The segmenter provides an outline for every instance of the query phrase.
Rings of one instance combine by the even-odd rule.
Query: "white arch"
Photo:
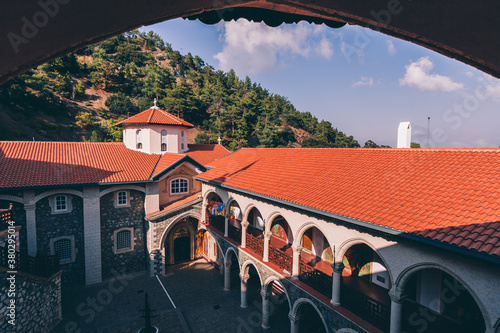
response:
[[[321,319],[325,329],[325,332],[329,332],[328,327],[325,320],[323,316],[316,305],[309,299],[307,298],[300,298],[295,301],[295,302],[292,309],[291,308],[290,313],[293,317],[297,316],[297,312],[299,307],[302,303],[308,303],[313,306],[317,313]]]
[[[185,218],[188,217],[192,217],[196,219],[200,220],[201,216],[197,213],[189,211],[190,212],[185,212],[177,216],[169,225],[164,231],[160,240],[159,246],[160,248],[164,248],[165,240],[169,233],[175,226],[177,224]],[[195,232],[194,227],[193,230]]]
[[[99,197],[101,197],[109,193],[120,190],[134,190],[146,193],[146,189],[135,185],[120,185],[118,186],[114,186],[110,188],[104,190],[99,193]]]
[[[265,232],[270,232],[271,230],[271,226],[273,221],[279,216],[283,217],[287,223],[289,225],[288,220],[286,220],[283,214],[279,211],[275,211],[270,214],[269,215],[265,221],[269,223],[266,223],[265,226]]]
[[[432,262],[426,262],[422,263],[418,263],[408,267],[400,273],[395,282],[393,286],[393,290],[398,296],[402,296],[407,283],[410,278],[419,271],[427,269],[435,269],[440,270],[448,274],[460,282],[472,297],[476,303],[483,317],[484,323],[485,321],[486,332],[493,332],[493,328],[491,325],[492,323],[487,310],[481,301],[473,291],[472,288],[461,279],[456,273],[444,266],[438,263]]]
[[[272,283],[278,283],[283,289],[287,298],[288,304],[290,310],[292,308],[291,299],[287,289],[280,281],[280,279],[274,276],[271,276],[267,278],[265,282],[262,286],[262,290],[266,292],[270,288],[272,288]]]
[[[224,200],[221,195],[214,190],[212,189],[210,189],[204,194],[203,199],[203,204],[207,204],[208,202],[207,203],[208,196],[212,193],[218,196],[221,200],[224,205],[225,206],[226,206],[226,202],[225,204]]]
[[[227,208],[228,208],[226,213],[226,217],[227,217],[231,216],[229,215],[229,207],[234,203],[232,202],[236,203],[236,204],[241,211],[241,207],[240,205],[236,199],[230,196],[229,198],[228,196],[227,204]]]
[[[23,204],[24,202],[23,198],[18,197],[10,195],[4,195],[0,194],[0,200],[12,201],[15,202]]]
[[[252,259],[247,259],[241,266],[240,273],[243,275],[248,275],[249,265],[253,265],[259,277],[259,280],[262,288],[263,283],[261,275],[258,269],[257,270],[257,266]]]
[[[341,244],[336,252],[335,258],[336,262],[342,262],[344,256],[348,249],[354,246],[359,244],[363,244],[371,248],[379,257],[382,261],[385,268],[386,268],[390,278],[391,286],[395,283],[393,274],[392,273],[391,268],[388,264],[387,260],[383,257],[376,247],[369,242],[362,238],[356,237],[357,238],[352,238],[345,241]]]
[[[224,254],[223,252],[224,260],[225,265],[228,260],[229,256],[229,252],[233,252],[236,257],[238,262],[238,267],[239,265],[239,257],[236,250],[231,246],[230,245]]]
[[[320,227],[314,222],[313,221],[309,221],[299,226],[297,230],[297,234],[293,235],[294,239],[294,243],[293,246],[296,247],[302,242],[302,238],[305,232],[306,231],[312,227],[316,227],[322,234],[327,240],[329,245],[331,249],[334,244],[329,238],[329,234],[327,233]]]
[[[81,197],[82,199],[83,197],[83,193],[80,191],[75,190],[71,189],[53,189],[55,190],[50,190],[42,193],[36,196],[35,199],[35,203],[44,198],[50,196],[58,194],[69,194]]]

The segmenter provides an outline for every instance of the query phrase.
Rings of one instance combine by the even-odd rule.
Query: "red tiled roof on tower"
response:
[[[159,125],[182,126],[191,128],[195,126],[194,125],[161,109],[157,107],[151,107],[151,108],[133,116],[126,119],[118,123],[117,125],[122,125],[155,124]]]
[[[455,245],[488,254],[500,256],[500,149],[285,149],[243,149],[210,164],[215,168],[201,174],[197,178],[269,197],[343,217],[350,218],[409,234]]]

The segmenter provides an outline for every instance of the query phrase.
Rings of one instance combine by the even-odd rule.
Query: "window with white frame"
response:
[[[167,151],[167,132],[166,130],[162,130],[161,133],[161,151]]]
[[[74,236],[65,236],[61,237],[50,239],[50,250],[52,255],[58,255],[60,264],[74,262],[76,257],[76,251],[74,245]]]
[[[128,195],[127,191],[118,191],[117,194],[116,200],[117,206],[128,206]]]
[[[117,253],[121,253],[126,252],[133,251],[134,246],[133,237],[134,232],[133,228],[120,228],[122,229],[115,230],[114,233],[114,252]]]
[[[66,195],[58,195],[54,197],[54,212],[64,212],[68,211],[68,199]]]
[[[187,179],[183,178],[176,178],[171,181],[171,194],[179,194],[188,193],[189,185],[189,183]]]

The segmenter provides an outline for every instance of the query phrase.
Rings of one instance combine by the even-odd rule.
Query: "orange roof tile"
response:
[[[198,199],[201,195],[201,191],[193,194],[189,196],[170,203],[162,207],[160,211],[147,215],[146,218],[152,218],[159,215],[166,213],[171,210],[178,207],[182,206]]]
[[[148,124],[169,125],[174,126],[195,127],[192,124],[163,110],[156,107],[151,108],[133,116],[126,119],[118,123],[117,125],[129,125],[144,124]]]
[[[217,144],[189,144],[188,146],[189,150],[186,154],[205,166],[218,159],[231,153],[230,151],[225,148],[221,145]]]
[[[486,253],[498,255],[499,238],[489,237],[495,244],[483,243],[482,235],[492,235],[491,229],[500,234],[500,185],[500,149],[306,149],[281,149],[257,148],[244,149],[219,159],[211,164],[214,168],[198,176],[198,178],[342,216],[348,217],[430,239],[447,242]]]
[[[179,160],[184,157],[184,154],[166,153],[161,156],[161,157],[154,171],[153,176],[156,176],[171,165]]]
[[[127,149],[123,143],[55,142],[11,141],[0,141],[0,188],[10,188],[83,184],[89,184],[140,181],[149,179],[161,155],[151,155]]]

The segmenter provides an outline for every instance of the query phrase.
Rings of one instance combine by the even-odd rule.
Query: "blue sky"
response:
[[[430,138],[430,147],[500,147],[500,80],[495,79],[472,67],[414,44],[356,26],[348,26],[338,29],[302,23],[271,28],[261,23],[255,23],[240,19],[236,22],[222,22],[216,25],[206,25],[198,21],[175,19],[140,29],[146,31],[153,30],[183,54],[199,55],[206,63],[225,71],[233,68],[241,79],[247,76],[273,93],[285,96],[301,111],[308,111],[318,118],[330,121],[334,126],[357,139],[361,144],[370,139],[379,144],[396,146],[397,128],[400,121],[409,121],[413,124],[412,141],[419,142],[424,148],[427,144],[427,117],[431,117]]]

